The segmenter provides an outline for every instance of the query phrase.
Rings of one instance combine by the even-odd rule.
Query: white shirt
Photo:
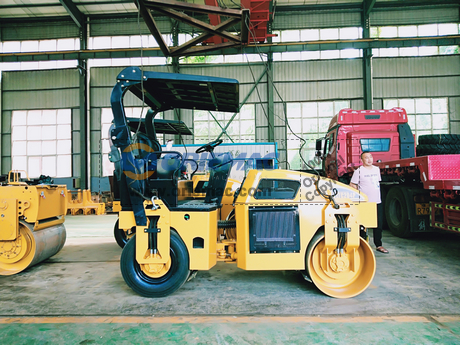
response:
[[[363,166],[361,166],[355,170],[351,179],[351,183],[358,185],[358,189],[362,192],[368,196],[369,202],[376,202],[377,204],[381,203],[380,182],[381,180],[380,169],[373,165],[371,170]]]

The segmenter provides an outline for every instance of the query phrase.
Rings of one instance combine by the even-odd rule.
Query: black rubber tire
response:
[[[423,144],[417,146],[417,156],[433,155],[452,154],[459,154],[460,152],[460,144]]]
[[[170,244],[170,253],[171,265],[169,271],[163,276],[159,278],[153,278],[146,275],[142,270],[136,259],[136,245],[135,234],[124,248],[121,255],[120,266],[122,275],[125,281],[130,288],[141,296],[152,298],[163,297],[170,295],[180,288],[186,281],[190,274],[189,265],[189,257],[187,248],[182,240],[176,232],[171,231]]]
[[[413,233],[411,231],[408,207],[406,198],[403,192],[399,186],[395,186],[388,190],[386,197],[385,206],[385,217],[389,228],[392,234],[398,237],[405,238],[413,237]]]
[[[114,226],[114,236],[117,243],[120,247],[120,248],[124,248],[124,247],[131,237],[130,235],[129,238],[124,230],[119,228],[119,222],[118,218]],[[133,227],[132,230],[133,233],[135,233],[135,227]]]
[[[460,145],[460,135],[458,134],[432,134],[430,135],[423,135],[419,136],[418,141],[419,145],[433,144],[437,144],[441,145],[443,144],[452,145],[456,145],[454,144]]]

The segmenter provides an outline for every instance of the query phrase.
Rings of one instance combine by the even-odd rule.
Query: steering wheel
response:
[[[211,142],[200,147],[195,151],[196,153],[209,152],[213,152],[214,148],[222,143],[223,141],[222,139],[218,139]]]

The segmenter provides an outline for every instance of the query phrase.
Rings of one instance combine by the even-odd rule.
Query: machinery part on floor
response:
[[[21,272],[29,267],[41,262],[58,253],[64,246],[66,239],[66,233],[64,225],[65,216],[67,209],[66,187],[58,185],[30,185],[26,182],[19,182],[19,175],[15,175],[14,181],[8,181],[8,184],[0,186],[0,275],[11,275]]]
[[[112,206],[112,211],[113,213],[117,213],[121,211],[122,210],[120,201],[113,201]]]
[[[189,277],[190,273],[189,266],[189,259],[187,249],[184,243],[177,233],[171,230],[170,245],[170,258],[166,263],[152,264],[139,264],[136,260],[136,241],[135,237],[127,243],[122,252],[120,264],[122,274],[125,281],[135,292],[145,297],[163,297],[171,294],[180,288],[186,281]]]
[[[105,214],[105,203],[98,203],[93,201],[91,195],[91,190],[78,190],[76,191],[68,191],[68,209],[67,213],[73,215],[83,214],[84,215],[94,214],[99,215]],[[72,196],[75,195],[75,197]]]
[[[120,248],[124,248],[125,244],[132,238],[135,233],[136,227],[133,227],[127,230],[119,228],[119,221],[118,218],[114,226],[114,236],[117,243],[120,247]]]
[[[364,291],[371,283],[375,273],[376,267],[376,261],[372,249],[366,241],[366,240],[360,237],[360,244],[357,250],[350,252],[338,253],[334,251],[329,251],[324,249],[325,241],[324,232],[319,231],[311,241],[308,247],[306,257],[306,271],[307,275],[319,290],[332,297],[339,298],[350,298],[356,296]]]

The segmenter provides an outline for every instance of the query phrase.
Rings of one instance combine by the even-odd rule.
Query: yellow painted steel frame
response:
[[[9,231],[0,227],[0,240],[10,240],[17,237],[17,220],[22,219],[26,222],[33,225],[34,231],[64,223],[67,206],[67,190],[65,185],[43,185],[31,186],[26,184],[16,183],[13,185],[8,185],[0,187],[0,210],[8,211],[9,217],[12,217],[12,211],[16,209],[14,217],[10,219],[9,223],[16,223]]]
[[[118,213],[122,210],[121,206],[121,202],[119,201],[113,201],[112,212],[117,213]]]
[[[317,231],[324,225],[327,249],[337,247],[337,234],[333,228],[337,226],[335,214],[345,215],[347,220],[347,227],[352,227],[347,236],[347,249],[353,249],[359,246],[359,226],[371,227],[377,225],[376,208],[375,203],[369,203],[364,195],[359,195],[352,187],[324,178],[320,184],[325,182],[336,187],[343,196],[356,198],[360,201],[351,201],[347,198],[336,197],[335,201],[340,204],[340,209],[336,210],[332,207],[331,203],[315,192],[316,188],[313,181],[318,178],[310,174],[284,170],[252,170],[248,174],[236,201],[235,206],[237,225],[237,266],[242,269],[249,270],[305,270],[305,256],[308,245]],[[297,207],[299,212],[300,242],[300,251],[287,253],[250,253],[249,242],[249,207],[275,207],[277,206],[290,206]],[[296,180],[300,182],[300,188],[295,198],[291,200],[279,199],[255,199],[254,194],[259,183],[263,179]]]
[[[136,226],[136,259],[139,264],[164,264],[169,262],[170,258],[170,231],[171,221],[170,217],[171,213],[163,202],[159,200],[155,200],[155,203],[158,208],[156,210],[147,208],[145,210],[148,221],[147,227],[145,226]],[[158,221],[156,225],[159,230],[157,234],[157,244],[158,254],[153,254],[149,249],[149,233],[146,232],[149,225],[150,220],[153,217],[159,217]],[[144,207],[148,205],[145,203]]]
[[[12,241],[16,239],[18,235],[18,199],[9,198],[0,199],[0,241]]]

